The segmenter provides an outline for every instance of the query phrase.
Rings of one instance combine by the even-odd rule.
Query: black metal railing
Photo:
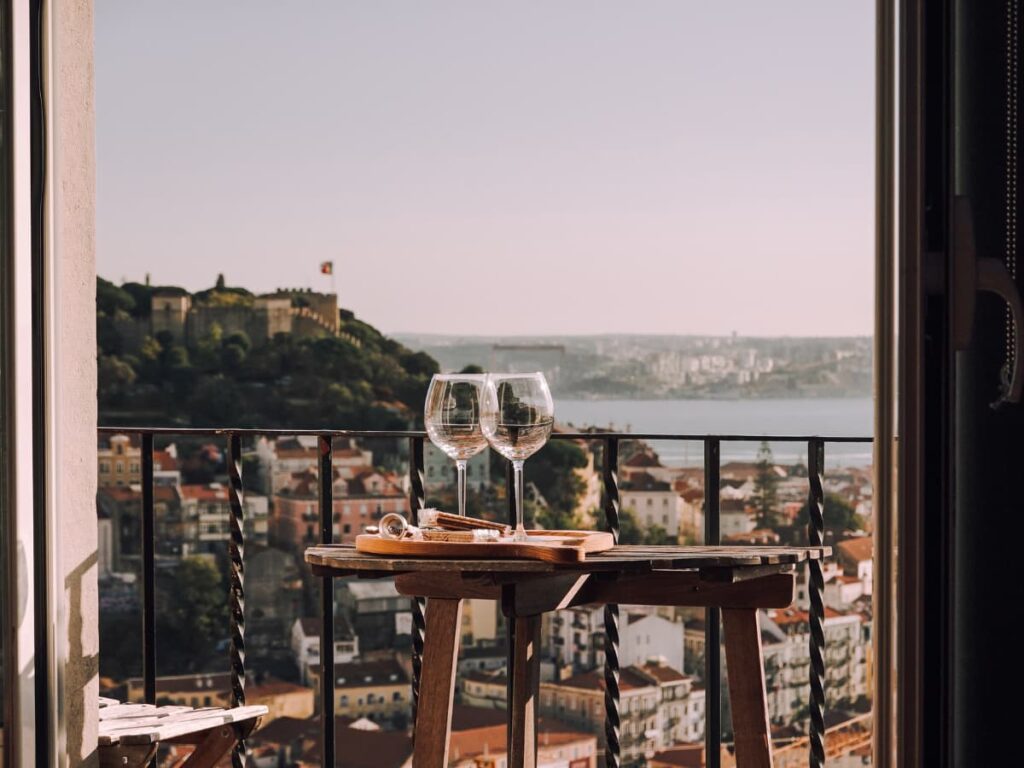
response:
[[[225,439],[229,481],[230,645],[232,704],[239,705],[245,702],[244,519],[241,440],[245,437],[316,436],[318,446],[320,543],[329,544],[333,538],[333,440],[338,439],[401,439],[409,442],[410,511],[413,515],[424,506],[424,432],[401,430],[380,431],[225,428],[99,427],[99,435],[137,435],[141,436],[143,682],[146,703],[156,702],[155,571],[155,531],[153,485],[154,437],[219,437]],[[704,447],[705,518],[704,537],[706,545],[720,545],[721,443],[803,443],[808,449],[808,543],[814,547],[822,544],[824,536],[824,464],[826,443],[872,443],[871,437],[768,435],[710,435],[603,432],[552,433],[552,439],[594,442],[601,444],[604,526],[618,540],[620,510],[618,468],[619,443],[629,441],[701,442]],[[823,576],[820,561],[810,561],[808,582],[810,687],[809,766],[820,768],[825,761],[824,728],[825,693]],[[334,601],[332,576],[321,578],[321,640],[320,656],[321,746],[322,766],[335,765],[334,722]],[[705,610],[706,768],[721,768],[721,636],[719,608]],[[619,609],[609,604],[604,610],[605,650],[606,767],[619,768],[622,748],[619,677]],[[415,719],[422,663],[425,600],[412,599],[412,723]],[[509,520],[515,522],[511,465],[505,477]],[[245,743],[236,747],[232,764],[239,767],[245,763]],[[511,653],[514,644],[509,636],[508,680],[512,680]],[[514,617],[507,621],[509,634],[514,633]]]

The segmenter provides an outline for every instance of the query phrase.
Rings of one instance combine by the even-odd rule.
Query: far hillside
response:
[[[337,296],[300,289],[286,289],[258,296],[244,288],[227,286],[222,275],[210,289],[193,293],[177,286],[154,286],[131,282],[119,286],[100,277],[97,282],[98,360],[101,424],[148,425],[387,429],[406,428],[418,418],[430,379],[439,367],[434,359],[425,353],[413,351],[337,306]]]

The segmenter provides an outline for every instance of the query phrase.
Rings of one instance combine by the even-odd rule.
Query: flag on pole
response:
[[[320,270],[321,274],[328,275],[333,275],[333,261],[325,261],[320,264]]]

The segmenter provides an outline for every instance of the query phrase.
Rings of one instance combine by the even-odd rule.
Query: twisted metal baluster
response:
[[[605,768],[619,768],[621,756],[621,743],[620,739],[621,721],[619,707],[620,702],[619,607],[615,604],[607,604],[604,609],[605,653],[604,675],[605,687],[605,729],[606,745]],[[604,489],[604,508],[607,528],[612,533],[614,541],[618,542],[620,529],[619,516],[620,501],[618,479],[618,439],[607,438],[604,445],[603,485]]]
[[[333,580],[332,576],[323,576],[320,583],[321,613],[320,658],[321,662],[320,687],[321,715],[321,745],[322,765],[334,767],[336,750],[335,737],[335,672],[334,601]],[[318,506],[320,529],[320,544],[327,545],[333,542],[333,442],[330,434],[318,436]]]
[[[230,649],[231,669],[231,707],[245,706],[245,645],[244,640],[245,624],[244,569],[244,495],[242,483],[242,463],[241,438],[238,433],[229,433],[228,440],[227,466],[229,482],[229,516],[230,534],[229,547],[230,569],[230,619],[231,641]],[[232,768],[242,768],[247,762],[248,753],[245,741],[240,739],[232,752]]]
[[[414,739],[422,669],[422,659],[424,647],[426,599],[421,597],[412,597],[411,601],[412,619],[412,702],[411,713]],[[424,442],[422,437],[410,437],[409,441],[410,513],[412,525],[418,524],[418,511],[425,507],[424,468]]]
[[[808,591],[810,606],[810,686],[811,690],[810,711],[811,726],[809,737],[810,749],[809,764],[811,768],[821,768],[825,763],[824,724],[825,695],[824,690],[825,672],[823,654],[825,643],[823,628],[824,611],[823,596],[824,581],[821,558],[808,561]],[[819,547],[823,545],[824,527],[823,509],[824,505],[823,476],[824,454],[824,442],[818,439],[811,439],[808,444],[809,509],[808,536],[810,546]]]

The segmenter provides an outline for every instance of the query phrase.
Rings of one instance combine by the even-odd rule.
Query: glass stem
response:
[[[516,525],[514,536],[514,541],[526,541],[527,537],[524,526],[524,505],[523,460],[513,461],[514,489],[515,493]]]
[[[466,470],[467,462],[464,460],[456,460],[457,470],[457,484],[458,512],[460,516],[466,517]]]

